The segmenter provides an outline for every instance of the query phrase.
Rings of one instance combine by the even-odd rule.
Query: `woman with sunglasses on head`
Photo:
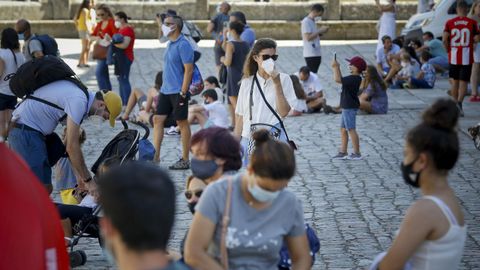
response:
[[[296,97],[291,79],[289,74],[279,73],[276,66],[277,54],[277,43],[272,39],[264,38],[256,41],[245,62],[243,73],[244,77],[241,84],[237,101],[235,127],[234,133],[239,139],[241,136],[241,143],[244,150],[248,148],[249,141],[251,136],[252,125],[259,127],[266,128],[273,132],[276,131],[281,141],[287,141],[285,132],[280,126],[280,122],[274,113],[269,108],[262,96],[262,94],[278,116],[283,119],[287,116],[290,111],[291,107],[295,105]],[[244,163],[248,163],[248,151],[244,151]]]
[[[251,161],[246,172],[217,181],[206,188],[198,204],[186,242],[185,249],[185,260],[188,265],[200,270],[206,269],[210,270],[231,269],[250,269],[277,270],[280,257],[280,250],[285,240],[292,259],[292,270],[311,269],[311,259],[304,224],[302,205],[292,192],[285,190],[296,169],[296,164],[293,151],[289,145],[274,139],[267,130],[259,130],[252,135],[256,145],[251,156]],[[222,221],[229,219],[228,223],[225,228]]]
[[[92,38],[96,40],[97,44],[96,46],[109,47],[111,38],[118,30],[115,26],[115,21],[113,17],[113,14],[108,6],[104,4],[102,4],[97,7],[97,17],[100,18],[100,22],[96,26],[92,34]],[[106,56],[105,58],[97,59],[96,75],[98,86],[100,90],[112,90],[112,86],[110,81],[108,68]],[[95,53],[95,46],[94,51]]]
[[[382,254],[377,257],[376,262],[370,269],[400,269],[451,270],[458,269],[462,256],[467,234],[462,208],[453,190],[448,183],[448,173],[454,167],[459,155],[459,141],[457,131],[457,125],[459,114],[456,103],[449,99],[439,99],[423,113],[422,122],[409,131],[406,136],[403,161],[401,165],[402,176],[406,184],[420,190],[423,196],[409,207],[399,230],[391,246],[386,254]]]

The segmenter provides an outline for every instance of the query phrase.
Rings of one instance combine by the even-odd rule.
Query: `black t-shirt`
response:
[[[341,108],[346,109],[358,109],[360,105],[358,96],[360,85],[362,80],[361,76],[357,75],[349,75],[341,79],[342,83],[342,88],[340,104]]]

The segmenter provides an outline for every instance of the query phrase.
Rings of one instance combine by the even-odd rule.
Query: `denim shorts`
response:
[[[47,147],[45,141],[45,136],[38,131],[26,130],[28,129],[13,128],[9,134],[8,140],[11,148],[23,158],[32,171],[44,185],[51,185],[52,171],[48,161]]]
[[[356,129],[356,116],[358,109],[342,109],[341,118],[341,128],[344,128],[348,130],[355,129]]]

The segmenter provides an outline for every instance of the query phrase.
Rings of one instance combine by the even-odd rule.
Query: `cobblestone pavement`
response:
[[[389,114],[380,116],[359,115],[357,120],[362,153],[367,157],[360,161],[331,161],[330,157],[336,153],[339,145],[339,115],[314,114],[286,120],[287,130],[299,146],[297,153],[298,172],[288,187],[303,201],[306,221],[315,228],[321,241],[321,250],[313,269],[356,269],[366,267],[376,254],[387,249],[409,205],[419,196],[419,192],[408,187],[403,182],[399,168],[401,160],[405,134],[408,128],[417,123],[421,111],[436,98],[443,96],[449,84],[443,78],[436,85],[442,89],[410,91],[398,90],[389,92],[390,104]],[[467,126],[480,121],[480,104],[464,103],[466,117],[461,119],[460,141],[462,150],[459,162],[450,175],[449,180],[463,206],[468,227],[468,238],[460,269],[480,269],[480,232],[479,228],[480,210],[479,194],[480,184],[478,180],[480,155],[465,132]],[[323,42],[323,62],[319,73],[326,91],[329,104],[337,105],[339,86],[333,83],[330,65],[334,50],[337,54],[337,59],[343,59],[359,53],[372,62],[374,44],[370,42],[337,42]],[[163,49],[156,40],[141,40],[136,43],[136,59],[133,65],[131,76],[132,85],[144,89],[153,84],[154,75],[162,66]],[[106,144],[121,128],[110,129],[107,124],[92,120],[85,123],[88,138],[83,148],[88,164],[92,164]],[[178,207],[171,247],[176,250],[192,219],[183,196],[184,180],[189,172],[170,172],[176,184]],[[280,42],[278,66],[282,72],[292,73],[304,64],[300,42]],[[79,269],[110,269],[96,240],[82,240],[79,248],[87,251],[88,263]],[[180,155],[179,137],[165,137],[162,149],[162,168],[174,162]],[[198,63],[204,77],[214,74],[212,43],[201,41],[202,58]],[[60,40],[60,47],[63,55],[71,66],[76,66],[80,42],[76,40]],[[91,89],[97,89],[94,74],[94,62],[89,70],[78,70],[81,77]],[[112,75],[113,88],[118,89],[116,81]],[[342,70],[347,73],[346,63],[342,62]]]

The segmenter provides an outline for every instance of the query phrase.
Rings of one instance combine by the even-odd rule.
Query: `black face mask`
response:
[[[413,165],[418,158],[417,157],[414,161],[407,165],[406,165],[402,162],[400,166],[400,167],[404,181],[409,185],[413,187],[417,188],[421,187],[419,182],[421,171],[417,172],[413,172]]]
[[[193,203],[188,203],[188,207],[191,213],[194,214],[195,212],[195,207],[197,204],[197,202],[191,202]]]

